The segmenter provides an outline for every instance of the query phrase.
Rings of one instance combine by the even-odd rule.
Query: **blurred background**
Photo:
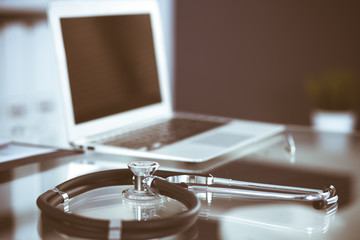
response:
[[[220,0],[159,0],[165,33],[165,40],[170,76],[172,80],[175,99],[173,104],[177,110],[203,113],[252,120],[304,126],[312,126],[312,113],[324,110],[329,113],[344,111],[354,114],[360,113],[360,28],[359,1],[353,0],[338,1],[334,0],[304,1],[276,0],[272,1]],[[8,137],[16,140],[55,145],[64,144],[64,129],[61,109],[56,64],[46,17],[46,10],[49,0],[0,0],[0,136]],[[334,124],[329,130],[335,130]]]

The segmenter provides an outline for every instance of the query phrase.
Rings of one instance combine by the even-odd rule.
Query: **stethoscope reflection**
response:
[[[59,205],[58,208],[70,214],[75,214],[87,217],[101,219],[116,219],[142,221],[146,221],[163,218],[168,216],[175,215],[187,208],[182,203],[170,198],[162,196],[154,201],[133,201],[125,198],[123,194],[130,186],[122,185],[124,186],[114,186],[96,189],[85,193],[66,202]],[[62,232],[57,228],[54,227],[46,216],[41,216],[38,226],[39,226],[39,233],[42,239],[80,239],[67,234],[67,230]],[[198,231],[196,224],[183,231],[158,239],[174,240],[197,239]]]
[[[200,218],[208,220],[215,220],[219,223],[220,235],[225,239],[320,239],[324,237],[329,230],[336,216],[338,205],[334,204],[320,210],[315,210],[310,206],[306,204],[263,200],[251,198],[241,197],[237,195],[204,192],[195,194],[201,199],[202,207],[200,214]]]
[[[38,223],[38,233],[41,239],[46,240],[86,240],[86,238],[80,238],[68,235],[67,233],[60,231],[52,226],[46,218],[42,214],[41,216]],[[161,238],[157,238],[155,239],[162,240],[194,240],[198,239],[198,230],[197,225],[193,225],[184,231],[174,234]],[[147,238],[139,238],[139,239],[143,240]],[[126,237],[121,239],[126,240]]]

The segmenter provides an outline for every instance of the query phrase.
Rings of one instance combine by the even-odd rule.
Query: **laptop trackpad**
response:
[[[243,141],[251,137],[247,135],[234,134],[226,133],[216,133],[209,136],[203,137],[192,142],[195,143],[199,144],[210,145],[220,147],[228,147],[234,145],[239,144],[239,142]]]
[[[235,134],[227,132],[219,132],[215,133],[207,134],[204,136],[197,136],[193,139],[189,139],[157,149],[152,152],[156,153],[167,154],[171,156],[178,156],[191,159],[194,161],[203,161],[216,156],[223,151],[227,149],[231,150],[230,149],[234,146],[242,143],[249,139],[252,139],[250,135]]]

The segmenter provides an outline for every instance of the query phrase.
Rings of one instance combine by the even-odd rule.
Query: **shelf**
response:
[[[47,7],[46,5],[34,4],[20,4],[10,4],[6,4],[6,2],[4,3],[0,3],[0,22],[9,21],[14,21],[18,20],[27,21],[33,21],[46,19],[46,11]]]
[[[0,1],[0,21],[29,20],[35,20],[46,19],[46,13],[47,5],[49,1],[22,1],[16,0],[8,1],[10,0]]]

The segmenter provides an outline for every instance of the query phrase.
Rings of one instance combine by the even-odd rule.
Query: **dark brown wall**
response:
[[[192,111],[255,120],[305,125],[309,124],[309,115],[312,106],[304,90],[304,77],[337,68],[348,68],[360,75],[360,1],[346,1],[324,0],[313,1],[263,0],[177,0],[176,4],[175,59],[175,87],[176,91],[175,106],[178,110]]]

